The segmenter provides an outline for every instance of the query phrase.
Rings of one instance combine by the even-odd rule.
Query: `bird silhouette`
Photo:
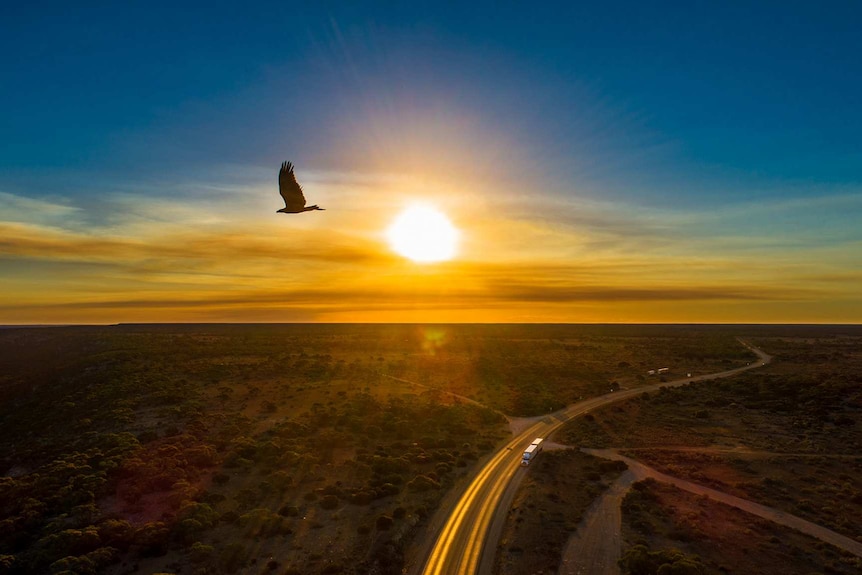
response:
[[[279,174],[279,192],[285,203],[285,207],[276,211],[279,213],[299,213],[317,210],[326,211],[317,205],[306,206],[306,200],[301,187],[297,181],[294,172],[294,168],[291,162],[283,162]]]

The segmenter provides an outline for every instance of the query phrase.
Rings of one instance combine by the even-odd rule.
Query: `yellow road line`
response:
[[[512,455],[512,450],[524,441],[524,435],[528,432],[534,433],[537,428],[541,426],[541,422],[539,422],[511,441],[493,457],[471,484],[456,506],[456,510],[450,517],[445,526],[432,551],[423,573],[427,575],[438,575],[441,571],[442,567],[441,563],[447,558],[449,548],[452,544],[453,533],[457,533],[464,516],[475,498],[476,493],[484,484],[502,460]]]
[[[479,517],[470,533],[467,544],[466,563],[462,561],[459,565],[459,574],[474,572],[477,563],[480,559],[488,526],[495,511],[497,503],[508,484],[511,476],[520,464],[515,457],[502,463],[505,466],[502,471],[503,477],[493,485],[482,506],[479,510]],[[542,422],[538,422],[519,435],[519,443],[535,435],[543,435],[542,429],[546,424]]]
[[[485,497],[483,506],[478,509],[479,516],[469,534],[464,553],[459,557],[456,565],[459,575],[473,575],[478,567],[490,523],[499,501],[517,467],[516,458],[507,459],[515,448],[534,434],[547,437],[570,420],[597,407],[601,407],[637,396],[664,386],[677,387],[691,381],[703,381],[731,376],[751,368],[768,363],[762,358],[763,363],[671,382],[660,383],[614,393],[612,401],[605,396],[594,397],[564,410],[553,423],[538,422],[514,438],[490,460],[472,482],[459,501],[436,542],[423,571],[423,575],[440,575],[447,561],[452,559],[448,553],[467,513],[476,503],[478,493],[484,488],[491,475],[497,472],[501,465],[505,477],[495,483]],[[452,573],[451,568],[446,574]]]
[[[467,547],[467,561],[460,565],[459,573],[463,575],[470,573],[474,573],[481,556],[488,528],[499,500],[508,483],[509,479],[519,464],[513,459],[505,464],[503,472],[505,477],[495,483],[490,494],[485,499],[484,504],[480,510],[480,516],[471,532]]]
[[[440,563],[448,557],[448,551],[452,543],[453,534],[457,533],[459,527],[475,498],[476,493],[484,484],[489,474],[493,472],[501,459],[508,454],[508,450],[504,449],[496,454],[471,484],[456,506],[456,510],[447,523],[432,553],[424,573],[435,575],[441,571]]]
[[[475,525],[468,542],[467,562],[460,564],[459,575],[470,575],[477,572],[479,562],[482,554],[489,529],[494,514],[497,510],[497,506],[510,481],[511,477],[517,469],[514,459],[507,464],[504,478],[496,484],[485,501],[480,518]],[[544,430],[537,430],[539,436],[548,436],[565,423],[568,418],[578,413],[570,415],[566,414],[566,418],[562,421],[558,421],[547,425]],[[577,412],[580,410],[572,410]]]
[[[466,560],[462,560],[459,565],[459,574],[471,573],[478,561],[478,555],[480,554],[488,517],[488,510],[493,508],[496,498],[499,485],[503,484],[503,481],[497,481],[491,488],[491,493],[486,496],[482,505],[479,510],[479,516],[472,529],[466,546]]]

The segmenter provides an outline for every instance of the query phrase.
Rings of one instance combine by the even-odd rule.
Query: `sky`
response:
[[[0,89],[0,324],[163,322],[423,322],[862,323],[862,43],[860,2],[806,2],[405,3],[33,2],[4,6],[0,15],[0,51],[5,54]],[[448,261],[420,264],[397,254],[387,242],[386,229],[403,210],[418,203],[436,206],[460,232],[456,257]],[[278,167],[291,160],[308,199],[327,210],[285,216],[277,185]]]

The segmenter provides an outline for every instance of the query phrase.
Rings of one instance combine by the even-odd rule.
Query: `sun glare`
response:
[[[397,253],[415,262],[426,263],[444,261],[450,259],[455,256],[459,234],[446,215],[435,208],[424,205],[417,205],[408,208],[399,214],[387,230],[386,235],[391,248]]]

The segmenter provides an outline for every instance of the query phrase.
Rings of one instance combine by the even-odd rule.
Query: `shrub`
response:
[[[401,490],[395,485],[391,483],[385,483],[375,490],[378,497],[382,497],[386,496],[397,495]]]
[[[209,505],[216,505],[226,500],[227,498],[226,496],[220,493],[216,493],[207,493],[200,499],[205,503]]]
[[[95,564],[84,556],[79,557],[69,556],[54,562],[50,565],[50,572],[55,574],[72,573],[95,573]]]
[[[372,494],[366,491],[360,491],[353,494],[350,498],[350,502],[357,505],[368,505],[373,498]]]
[[[169,530],[163,522],[150,522],[137,529],[134,536],[134,542],[141,547],[141,555],[150,556],[155,556],[164,555],[167,551]]]
[[[239,522],[245,529],[245,533],[250,536],[254,536],[267,537],[282,533],[290,532],[284,519],[279,515],[272,513],[269,509],[263,508],[257,508],[239,517]]]
[[[295,517],[299,516],[299,508],[295,506],[289,505],[284,505],[279,509],[278,514],[287,517]]]
[[[375,525],[378,531],[385,531],[390,529],[393,524],[393,520],[392,517],[386,515],[382,515],[377,518]]]
[[[206,545],[200,542],[195,542],[189,549],[189,558],[194,563],[203,563],[212,559],[214,555],[215,551],[213,547],[209,545]]]
[[[282,470],[275,472],[272,476],[272,483],[275,488],[281,491],[283,491],[290,487],[293,483],[293,477],[286,472]]]
[[[330,510],[334,509],[338,507],[339,502],[338,498],[334,495],[325,495],[320,502],[320,506],[324,509]]]
[[[108,519],[98,525],[100,537],[104,543],[124,550],[132,541],[133,529],[130,523],[126,520]]]
[[[188,502],[183,505],[179,511],[179,516],[189,519],[193,519],[199,522],[205,528],[211,527],[218,520],[219,514],[209,505],[205,503]]]
[[[636,545],[626,551],[619,563],[626,575],[701,575],[706,572],[698,556],[694,555],[689,556],[676,549],[667,549],[652,551],[645,545]]]
[[[184,519],[174,527],[174,535],[178,541],[184,544],[191,544],[200,534],[204,528],[200,521],[193,519]]]
[[[413,479],[407,484],[407,488],[412,491],[421,492],[431,489],[435,489],[440,487],[440,484],[435,480],[428,476],[420,475]]]

